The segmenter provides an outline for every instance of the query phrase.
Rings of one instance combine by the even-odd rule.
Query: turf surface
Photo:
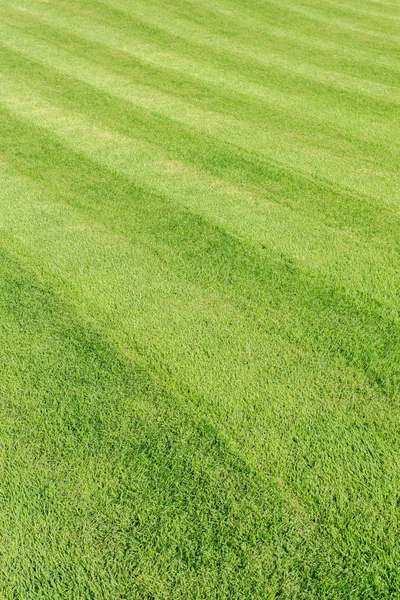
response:
[[[346,0],[0,0],[0,600],[289,599],[375,600],[400,598],[400,412],[400,263],[399,162],[400,140],[400,7],[396,1]]]

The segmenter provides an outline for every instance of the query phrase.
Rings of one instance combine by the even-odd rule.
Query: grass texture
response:
[[[0,600],[240,600],[376,600],[400,598],[400,317],[400,212],[399,179],[400,133],[400,10],[395,0],[0,0]]]

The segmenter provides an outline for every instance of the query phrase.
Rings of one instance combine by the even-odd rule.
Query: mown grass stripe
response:
[[[213,11],[207,18],[203,16],[194,20],[193,3],[190,7],[189,18],[185,18],[185,11],[183,7],[177,14],[176,7],[172,16],[169,5],[163,6],[157,5],[158,10],[154,10],[154,6],[136,4],[134,12],[131,5],[122,0],[119,1],[124,13],[136,19],[141,18],[146,25],[154,27],[186,39],[191,43],[194,39],[199,43],[214,47],[234,47],[229,43],[236,25],[238,32],[234,39],[235,45],[235,51],[241,50],[247,53],[252,50],[252,57],[256,52],[259,57],[265,56],[265,50],[271,31],[270,26],[263,28],[264,36],[257,39],[254,29],[254,23],[251,29],[251,38],[245,28],[245,19],[242,28],[237,27],[238,20],[231,26],[227,36],[226,18],[219,27],[215,27],[218,22]],[[289,57],[298,68],[301,53],[290,53],[289,49],[276,44],[270,44],[268,57],[270,61],[271,56]],[[319,63],[308,53],[303,55],[301,63],[310,67]],[[330,63],[330,70],[337,73],[340,66],[337,62],[331,62],[325,58],[323,65],[325,70]],[[353,74],[357,80],[360,76],[360,69],[354,69]],[[263,17],[269,17],[273,23],[269,10],[265,8]],[[106,0],[98,4],[110,6]],[[264,23],[258,19],[258,25]],[[201,12],[205,11],[202,3]],[[346,68],[341,74],[346,75]],[[99,0],[89,0],[94,3]],[[242,12],[240,22],[243,22]],[[392,80],[394,86],[396,81]]]
[[[168,32],[168,21],[158,20],[155,26],[149,25],[123,12],[113,9],[108,12],[105,5],[94,0],[87,0],[85,9],[80,2],[75,5],[76,16],[71,18],[70,12],[65,11],[65,17],[60,19],[59,13],[51,11],[45,18],[68,28],[76,22],[82,34],[96,39],[108,33],[129,47],[132,43],[132,38],[125,37],[123,31],[134,27],[140,40],[143,36],[146,47],[157,46],[163,40],[161,45],[164,55],[168,48],[175,47],[182,54],[188,54],[192,60],[194,55],[201,56],[207,49],[207,56],[214,59],[220,57],[220,61],[226,71],[231,63],[234,69],[246,67],[248,76],[254,70],[265,75],[271,64],[281,77],[294,72],[294,76],[304,88],[304,82],[311,79],[317,84],[336,87],[339,92],[354,95],[354,100],[364,95],[368,98],[396,104],[400,101],[397,86],[375,84],[367,79],[363,80],[343,73],[339,74],[334,71],[305,62],[303,63],[297,58],[288,59],[270,50],[264,58],[259,50],[249,51],[248,46],[241,47],[238,43],[232,44],[223,37],[209,40],[209,35],[203,33],[198,25],[186,37],[181,26],[179,37],[174,30]],[[92,31],[79,25],[82,19],[81,14],[86,11],[92,11],[94,21]],[[43,11],[38,11],[28,3],[27,12],[41,15]],[[95,31],[94,27],[97,19],[98,7],[103,7],[98,19],[100,31]],[[165,55],[164,61],[168,64],[168,60]],[[137,45],[136,38],[133,46]]]
[[[273,423],[279,423],[282,418],[288,435],[287,441],[290,442],[291,453],[295,452],[296,456],[295,463],[291,469],[288,464],[287,471],[284,467],[286,453],[284,452],[285,444],[282,445],[282,440],[275,448],[277,462],[276,465],[283,469],[281,477],[286,472],[293,486],[300,491],[303,489],[305,476],[309,482],[308,498],[303,498],[303,502],[306,502],[306,506],[313,506],[315,502],[319,502],[319,493],[316,491],[321,484],[321,477],[326,469],[339,468],[342,460],[345,465],[349,457],[354,455],[354,440],[357,439],[357,460],[362,462],[358,463],[361,468],[360,472],[354,466],[351,471],[347,474],[346,479],[348,482],[348,491],[349,495],[348,500],[344,500],[347,506],[348,501],[352,507],[353,503],[359,496],[360,491],[358,487],[358,483],[359,479],[365,482],[365,478],[364,461],[361,457],[360,452],[364,444],[367,444],[366,449],[372,444],[374,456],[385,462],[380,463],[379,472],[383,474],[389,470],[393,474],[393,460],[386,446],[395,434],[393,430],[394,422],[392,419],[388,420],[389,411],[385,410],[383,419],[378,418],[376,422],[376,432],[374,437],[370,437],[371,429],[369,429],[370,434],[359,422],[359,417],[355,417],[349,429],[345,426],[339,413],[336,418],[332,418],[333,414],[324,410],[314,413],[316,419],[318,414],[319,430],[309,429],[310,417],[307,413],[304,394],[301,395],[301,404],[296,407],[294,403],[291,408],[292,418],[293,425],[289,427],[288,414],[282,411],[282,402],[285,397],[287,402],[289,389],[285,386],[280,392],[279,387],[275,387],[274,402],[278,401],[278,406],[274,407],[272,403],[270,407],[272,411],[268,420],[270,426],[266,429],[264,424],[259,432],[263,431],[264,443],[266,440],[265,438],[268,428],[273,435],[274,427],[270,428]],[[43,221],[41,226],[32,219],[34,213],[32,213],[29,219],[29,227],[27,232],[26,225],[19,234],[23,236],[22,238],[26,243],[29,238],[29,229],[31,228],[30,236],[32,236],[32,231],[36,233],[37,242],[32,249],[35,253],[36,259],[48,268],[56,268],[56,272],[63,271],[67,276],[70,281],[77,281],[78,287],[72,287],[71,292],[66,295],[73,295],[78,306],[83,306],[86,314],[91,312],[93,317],[99,322],[103,320],[98,309],[102,306],[101,311],[107,311],[109,302],[106,295],[102,292],[98,296],[98,292],[93,296],[92,308],[90,308],[89,298],[82,294],[82,284],[86,281],[92,294],[95,292],[94,281],[98,287],[105,291],[103,281],[105,276],[110,277],[112,272],[117,273],[120,268],[118,258],[111,246],[111,257],[112,263],[110,263],[103,250],[101,254],[105,269],[101,268],[99,263],[93,262],[93,256],[98,255],[100,247],[94,244],[88,240],[93,239],[92,235],[88,236],[88,230],[84,230],[79,235],[79,229],[75,231],[72,229],[69,235],[70,241],[68,245],[58,243],[61,241],[60,235],[55,234],[60,225],[59,220],[60,217],[56,218],[56,213],[53,212],[51,219],[53,226],[47,233],[40,233],[43,228]],[[353,534],[360,534],[360,526],[365,536],[365,523],[376,519],[378,514],[381,509],[377,506],[368,517],[364,511],[360,513],[361,507],[357,509],[359,513],[357,519],[352,522],[352,529]],[[307,457],[314,456],[313,445],[315,444],[319,445],[324,438],[327,445],[326,451],[330,448],[324,460],[316,469],[315,462],[315,458],[311,459]],[[354,392],[357,397],[360,392],[364,402],[355,404],[357,414],[360,409],[369,407],[364,403],[367,392],[367,388],[363,387],[360,380],[356,381],[354,370],[351,377],[355,385]],[[332,523],[336,523],[335,527],[340,526],[336,519],[340,518],[341,504],[336,505],[332,500],[330,492],[323,501],[329,505],[330,518],[333,519]],[[124,335],[122,321],[115,320],[116,315],[115,311],[117,307],[113,301],[112,303],[113,319],[108,321],[108,329],[113,321],[114,325],[114,331],[119,333],[120,338],[124,339]],[[273,446],[271,446],[268,456],[268,468],[271,469],[271,476],[274,472],[273,467],[274,463],[272,453]],[[145,262],[142,265],[143,273],[147,272],[150,278],[154,277],[155,271],[148,270],[150,265]],[[323,367],[323,375],[324,386],[328,385],[329,377],[327,369],[327,363]],[[159,360],[154,364],[158,364],[162,372],[165,367],[165,354],[159,357]],[[119,277],[113,277],[114,281],[110,282],[114,291],[120,289],[120,285],[117,284]],[[343,485],[344,472],[340,470],[337,474],[337,482]],[[352,401],[348,384],[343,381],[350,406]],[[249,431],[250,421],[243,421],[241,416],[239,423]],[[64,283],[58,279],[57,286],[62,288],[60,290],[64,289],[63,294],[68,291]],[[313,474],[311,479],[308,466],[310,459],[314,465]],[[366,418],[368,423],[368,428],[372,427],[371,415],[368,410]],[[176,337],[177,329],[174,333],[174,345],[176,351],[179,347],[179,343]],[[356,561],[351,563],[353,571],[355,564],[359,564],[359,559],[348,557],[348,560]],[[68,263],[58,261],[67,251]],[[374,541],[369,537],[371,545],[381,544],[381,541]],[[381,451],[376,445],[379,439],[383,446]],[[389,553],[390,543],[394,548],[392,540],[387,538],[388,548]],[[336,548],[336,544],[333,544],[331,539],[327,547]],[[235,411],[230,417],[236,418],[241,414]],[[318,535],[324,537],[324,527],[321,522],[322,529]],[[143,253],[138,256],[139,261],[143,261],[145,255]],[[188,339],[187,321],[186,320],[185,335],[186,339]],[[351,491],[354,486],[357,491],[356,497],[353,497],[353,492]],[[147,343],[149,343],[149,336],[150,330],[147,325]],[[78,271],[70,268],[75,261]],[[197,370],[200,366],[199,360],[200,356],[197,353]],[[295,382],[292,375],[290,380],[292,389]],[[373,396],[371,396],[372,405],[369,410],[376,404]],[[77,242],[81,235],[85,245]],[[326,572],[325,562],[321,567],[323,573]],[[257,417],[258,425],[261,426],[260,417],[258,413]],[[337,563],[338,572],[341,572],[342,566]],[[310,447],[306,440],[311,434]],[[331,453],[336,446],[338,455]],[[77,254],[75,259],[72,253],[72,247]],[[123,262],[121,266],[126,271],[127,265]],[[367,449],[365,456],[368,460],[370,455]],[[308,578],[304,578],[305,585],[309,585]],[[314,507],[312,510],[315,519],[317,515]],[[66,217],[68,222],[72,219],[67,213]],[[48,222],[46,229],[48,228],[50,221],[46,218],[44,223]],[[340,537],[339,546],[345,541]],[[175,314],[178,306],[175,302],[174,307]],[[123,308],[121,316],[125,313],[127,307]],[[110,271],[108,264],[113,266],[113,271]],[[141,318],[144,318],[144,313],[139,311]],[[386,514],[381,514],[381,518],[386,519]],[[133,275],[132,267],[127,271]],[[379,530],[375,528],[375,533],[379,536]],[[261,457],[260,452],[258,449],[258,461]],[[104,246],[105,239],[103,239],[100,246]],[[218,420],[221,426],[221,420],[222,412]],[[300,446],[298,446],[298,440],[303,440]],[[308,394],[313,389],[308,386]],[[304,431],[307,431],[307,437],[304,438]],[[374,477],[375,471],[371,471],[371,476]],[[58,240],[56,246],[54,246],[54,240]],[[46,246],[49,253],[46,258]],[[304,384],[304,378],[298,382]],[[237,387],[238,381],[235,379],[234,383]],[[327,557],[327,558],[331,566],[331,558]],[[213,372],[214,378],[218,370],[218,364],[217,371]],[[330,480],[329,489],[331,489],[332,482]],[[297,473],[296,478],[292,477],[294,473]],[[203,404],[204,409],[207,408],[207,404]],[[373,410],[377,418],[376,408]],[[272,438],[270,442],[278,442]],[[280,362],[283,357],[278,355]],[[382,432],[382,426],[384,429],[384,434],[378,432]],[[47,285],[51,282],[47,278]],[[169,312],[165,316],[169,319]],[[128,339],[132,340],[132,333]],[[212,360],[215,360],[215,356],[211,356]],[[190,383],[194,384],[194,377]],[[381,485],[377,481],[374,485]],[[137,255],[137,246],[134,254]],[[163,315],[162,311],[156,314]],[[188,301],[187,291],[186,293],[186,300]],[[343,370],[341,377],[345,376]],[[337,391],[340,395],[340,387]],[[338,462],[338,456],[342,457]],[[304,465],[300,469],[298,465]],[[59,215],[65,213],[63,210]],[[191,304],[193,310],[195,305]],[[252,427],[255,428],[255,421]],[[166,335],[165,329],[163,335]],[[161,340],[159,338],[158,346]],[[231,369],[231,375],[234,373]],[[271,377],[271,371],[268,376]],[[165,311],[166,305],[163,306]],[[15,228],[15,224],[11,227]],[[257,429],[253,429],[254,433]],[[295,471],[291,470],[295,467]],[[47,215],[45,210],[44,215]],[[141,296],[141,291],[138,295]],[[222,352],[220,347],[219,352]],[[293,368],[293,363],[290,368]],[[249,438],[248,443],[251,443]],[[253,355],[253,362],[255,357]],[[283,364],[281,361],[281,368]],[[284,394],[282,397],[282,390]],[[273,414],[275,416],[272,420]],[[339,438],[341,441],[339,445]],[[393,484],[395,487],[395,480]],[[326,391],[323,395],[324,398]],[[337,410],[338,406],[334,409]],[[227,412],[225,419],[228,415]]]
[[[356,300],[352,309],[352,300],[345,295],[340,299],[341,291],[312,285],[312,276],[307,271],[304,276],[290,261],[283,262],[279,255],[263,252],[258,256],[252,249],[241,248],[242,241],[235,240],[200,218],[172,206],[168,199],[155,195],[151,188],[139,188],[123,176],[115,187],[107,183],[116,178],[116,173],[63,147],[58,141],[47,136],[31,135],[36,140],[31,150],[25,135],[18,141],[18,131],[27,131],[18,121],[12,122],[8,117],[3,126],[9,128],[13,145],[2,146],[7,158],[18,165],[24,174],[34,177],[38,166],[47,164],[51,152],[52,168],[45,171],[45,184],[72,199],[81,198],[79,206],[88,210],[92,218],[102,217],[102,204],[105,209],[102,223],[136,240],[147,234],[151,244],[157,246],[157,239],[161,239],[160,252],[172,257],[181,275],[204,286],[217,285],[222,292],[232,289],[237,299],[246,297],[245,309],[250,311],[251,318],[259,315],[261,325],[270,314],[270,307],[279,306],[285,312],[285,299],[289,297],[291,303],[295,297],[299,313],[297,327],[290,321],[286,327],[278,318],[279,328],[287,337],[296,339],[295,333],[301,322],[300,336],[306,335],[304,330],[315,328],[314,340],[323,339],[323,345],[335,347],[330,325],[328,335],[324,340],[323,331],[328,311],[336,314],[337,349],[360,367],[370,369],[361,358],[368,354],[359,343],[357,334],[353,345],[349,336],[349,323],[353,324],[352,330],[363,330],[365,341],[383,353],[378,367],[383,371],[382,359],[386,358],[390,370],[382,384],[389,390],[397,390],[400,378],[392,372],[392,360],[386,355],[389,344],[383,340],[400,339],[391,318],[385,327],[378,316],[382,309],[377,305],[370,318],[371,335],[367,337],[367,316],[371,306]],[[122,220],[124,214],[129,214],[133,229],[129,228]],[[104,199],[114,198],[112,213]],[[207,259],[208,269],[203,273],[204,255]],[[148,214],[160,215],[158,220],[155,215],[149,223]],[[260,312],[260,306],[267,306],[267,313]],[[179,262],[183,259],[187,261],[186,268]],[[150,230],[140,230],[150,224]],[[211,265],[217,270],[214,274],[210,269]],[[397,353],[399,348],[395,345],[392,350]],[[310,320],[306,323],[307,313],[310,313]],[[287,278],[280,277],[286,270]],[[360,354],[358,359],[354,354],[357,350]],[[361,322],[356,329],[357,317]],[[376,329],[373,322],[378,319]],[[385,337],[378,341],[385,331]],[[30,159],[34,152],[34,162]],[[76,179],[77,171],[81,175]]]
[[[73,70],[76,77],[84,75],[85,80],[99,87],[113,90],[113,94],[160,114],[174,120],[178,117],[178,121],[209,133],[210,129],[225,141],[229,142],[265,156],[274,152],[282,159],[289,154],[292,161],[300,162],[302,169],[308,171],[318,158],[318,169],[328,178],[348,177],[347,185],[361,192],[372,193],[379,198],[397,200],[395,193],[398,178],[394,173],[371,171],[370,164],[360,160],[351,171],[343,171],[345,158],[339,157],[337,152],[330,152],[319,144],[310,146],[310,138],[301,135],[296,144],[286,145],[285,138],[276,128],[261,129],[254,124],[248,125],[242,120],[223,117],[208,109],[201,109],[192,104],[185,103],[179,98],[160,92],[156,92],[153,88],[136,83],[133,87],[125,78],[97,69],[94,65],[85,61],[74,61],[74,68],[72,69],[70,56],[57,52],[57,67],[68,74]],[[39,54],[47,56],[50,48],[44,49],[39,47]],[[33,54],[33,43],[29,46]],[[174,105],[177,111],[171,110]]]
[[[271,38],[275,40],[279,38],[280,42],[278,50],[287,52],[291,52],[295,47],[300,52],[305,48],[309,49],[314,48],[319,51],[309,57],[309,60],[322,60],[335,63],[336,68],[354,70],[355,75],[360,64],[379,64],[390,69],[396,66],[396,56],[379,56],[370,45],[367,52],[364,43],[358,43],[353,31],[350,39],[339,35],[337,29],[331,39],[327,39],[326,33],[321,26],[312,27],[312,22],[305,20],[299,23],[290,12],[281,11],[276,5],[264,3],[263,20],[252,13],[249,4],[237,6],[231,2],[224,2],[212,3],[208,0],[199,3],[181,0],[179,4],[179,11],[181,16],[185,15],[194,22],[200,20],[203,25],[232,36],[252,34],[252,44],[256,40],[265,48]],[[373,77],[385,76],[383,68],[379,73],[375,71]],[[282,47],[282,42],[286,37],[291,43]],[[351,56],[352,62],[339,60]],[[150,7],[148,2],[145,7]],[[163,8],[168,9],[168,4]],[[262,33],[264,37],[258,37]],[[359,58],[362,62],[358,63]]]
[[[155,135],[165,139],[175,140],[171,149],[184,149],[179,158],[187,161],[186,152],[190,152],[189,158],[194,157],[199,167],[203,168],[208,164],[212,174],[231,179],[237,177],[239,186],[245,176],[249,181],[250,172],[254,171],[254,181],[262,186],[268,169],[269,174],[269,197],[275,198],[278,193],[283,200],[296,194],[307,203],[315,200],[322,191],[325,196],[328,192],[331,203],[334,198],[328,191],[302,182],[268,164],[258,164],[241,154],[236,153],[228,146],[212,145],[199,144],[184,131],[171,128],[165,120],[157,121],[152,120],[152,130],[156,125]],[[57,132],[75,146],[79,139],[80,148],[98,161],[112,162],[114,168],[131,178],[133,172],[146,186],[149,179],[142,174],[153,167],[148,159],[143,165],[143,153],[154,153],[154,149],[140,146],[140,151],[125,138],[121,138],[118,149],[114,144],[118,138],[94,127],[71,113],[67,121],[65,112],[59,112],[54,105],[42,103],[40,110],[32,110],[32,103],[37,104],[40,99],[37,93],[26,96],[26,89],[21,92],[26,99],[19,106],[20,111],[27,107],[29,117]],[[228,193],[227,197],[218,193],[221,200],[225,197],[225,201],[220,210],[216,212],[214,194],[205,196],[200,187],[192,190],[190,179],[194,174],[183,169],[182,180],[189,179],[182,201],[188,205],[196,206],[197,210],[204,211],[212,218],[218,217],[224,225],[238,232],[239,225],[241,234],[256,236],[255,240],[270,245],[267,237],[273,235],[275,243],[279,243],[281,227],[276,231],[276,220],[281,213],[280,209],[275,217],[272,211],[268,210],[269,219],[273,219],[268,227],[268,221],[264,215],[261,221],[255,217],[263,213],[257,213],[249,219],[246,213],[248,202],[246,198],[242,210],[238,213],[239,208],[237,194]],[[382,299],[389,297],[397,298],[396,279],[385,279],[385,288],[379,283],[387,269],[396,274],[397,254],[388,253],[386,247],[382,257],[382,263],[378,263],[376,252],[380,250],[367,244],[358,247],[365,256],[365,277],[357,282],[348,281],[352,286],[361,287],[367,293],[379,294]],[[348,243],[346,234],[341,240],[334,229],[321,232],[313,226],[314,246],[341,244],[344,265],[346,264]],[[299,250],[294,256],[315,268],[314,259],[315,253],[313,247],[305,247],[301,237],[299,240]],[[287,231],[295,232],[311,225],[306,221],[296,223],[297,215],[286,208]],[[139,124],[138,117],[142,120],[141,134],[146,136],[148,128],[148,117],[145,113],[134,117],[133,126],[138,131]],[[166,165],[171,164],[161,155],[156,163],[156,172],[165,177]],[[9,105],[14,111],[16,105],[15,98],[16,88],[12,88]],[[174,181],[179,166],[172,162],[172,172],[169,179]],[[347,201],[347,195],[340,200],[339,195],[338,214]],[[198,204],[196,197],[198,193],[202,193],[202,205]],[[338,264],[338,271],[343,278],[343,267]],[[124,156],[122,146],[128,146],[129,150]],[[349,215],[353,222],[357,213]],[[293,243],[291,239],[290,252],[293,253]],[[165,137],[168,130],[174,135]],[[377,270],[371,272],[371,263]],[[133,164],[140,162],[135,171]],[[199,149],[207,151],[203,156]],[[90,108],[94,104],[92,99],[89,103]],[[82,138],[87,140],[82,147]],[[261,202],[260,209],[265,210]],[[85,130],[85,137],[80,137]],[[222,194],[226,188],[223,184]],[[375,258],[372,263],[370,255]],[[12,82],[8,79],[7,86]],[[189,198],[194,200],[191,205]]]
[[[51,66],[35,61],[29,60],[27,56],[3,46],[3,70],[9,69],[11,74],[22,75],[30,78],[30,84],[47,96],[51,93],[51,100],[57,98],[58,102],[64,102],[80,111],[84,110],[89,115],[88,107],[92,106],[93,114],[99,104],[99,99],[103,98],[103,106],[95,113],[97,121],[101,120],[106,102],[117,102],[126,109],[114,116],[113,129],[126,133],[137,136],[137,120],[139,111],[122,100],[118,100],[114,97],[110,98],[108,94],[112,95],[112,91],[100,90],[59,72]],[[248,112],[253,114],[253,121],[261,123],[266,116],[272,117],[271,112],[262,110],[260,105],[249,103]],[[211,92],[210,88],[201,86],[198,82],[192,82],[188,79],[185,83],[185,92],[188,88],[190,93],[196,96],[201,96]],[[157,89],[165,89],[162,78],[171,79],[168,72],[155,70],[154,75],[147,83]],[[136,63],[128,67],[128,74],[136,79],[143,81],[142,74],[149,70],[147,65]],[[213,91],[216,100],[215,109],[224,113],[233,114],[226,102],[226,97],[220,91],[216,95]],[[240,97],[236,97],[236,104],[240,106],[242,115],[248,101],[247,97],[243,97],[243,101],[240,105]],[[357,142],[361,144],[365,155],[366,145],[364,140],[351,137],[353,148]],[[107,55],[102,54],[96,46],[94,50],[100,62],[104,64]],[[370,158],[376,157],[381,147],[371,147]],[[341,214],[347,207],[348,203],[352,199],[349,195],[341,206]],[[49,89],[48,84],[50,80],[59,82],[55,89]],[[68,88],[75,91],[76,101],[73,102],[74,94],[65,95]],[[166,140],[154,137],[152,139],[165,144]],[[164,127],[174,126],[164,119]],[[300,121],[294,121],[293,126],[300,127]],[[283,111],[276,114],[277,119],[282,117]],[[103,118],[104,122],[110,125],[110,119]],[[257,193],[262,194],[263,190],[260,185]],[[327,189],[320,181],[321,189]],[[121,124],[125,112],[126,119]],[[368,202],[369,198],[363,198],[364,202]],[[185,132],[189,136],[189,131],[186,127]],[[295,174],[300,180],[300,173]],[[28,76],[25,70],[29,70]],[[148,135],[151,136],[151,128]]]
[[[378,31],[360,26],[360,19],[355,23],[343,18],[343,14],[341,11],[339,19],[334,17],[334,12],[327,11],[326,8],[309,7],[299,4],[295,5],[281,0],[268,0],[268,5],[275,5],[278,11],[284,11],[284,14],[290,13],[299,17],[299,22],[314,22],[316,27],[324,26],[332,32],[332,29],[336,33],[342,32],[352,37],[359,35],[366,39],[373,45],[375,39],[376,46],[387,48],[391,42],[397,45],[400,40],[398,35],[382,31],[382,22],[380,21]],[[254,12],[260,16],[262,15],[266,5],[258,0],[253,0],[248,4]]]
[[[93,65],[81,62],[80,68],[75,63],[75,77],[79,71],[92,71],[92,75],[88,80],[93,84],[102,88],[106,85],[103,80],[107,79],[109,83],[106,89],[112,89],[114,93],[130,101],[134,98],[135,104],[139,103],[144,107],[153,106],[158,113],[161,109],[163,114],[170,119],[172,114],[169,110],[170,103],[175,103],[179,108],[179,113],[180,120],[188,120],[193,126],[204,128],[203,123],[209,121],[217,130],[220,137],[228,127],[232,125],[232,120],[222,119],[209,110],[199,111],[194,105],[180,104],[177,98],[172,99],[167,94],[149,94],[150,88],[139,84],[133,86],[132,91],[128,92],[130,85],[124,78],[103,72],[96,72]],[[275,132],[270,129],[260,137],[260,132],[253,127],[244,138],[243,122],[238,121],[239,132],[229,141],[243,145],[245,139],[247,147],[252,142],[250,149],[256,152],[260,150],[260,144],[264,144],[268,133],[268,145],[277,151],[276,144],[278,140],[274,138]],[[363,172],[363,177],[357,176],[357,186],[369,186],[374,180],[373,173],[369,174],[368,164],[361,163],[358,170]],[[381,195],[385,185],[389,185],[388,193],[394,189],[395,181],[391,182],[391,173],[382,173],[382,178],[379,182],[380,186],[373,189],[374,194]],[[68,65],[69,57],[58,54],[57,68],[60,69],[60,59]],[[327,163],[327,158],[320,165],[320,167]],[[297,152],[296,147],[292,147],[294,151],[296,156]],[[307,161],[306,154],[301,158]],[[323,151],[319,147],[319,151],[323,156]],[[336,163],[340,163],[336,154]],[[253,139],[258,140],[255,146]],[[49,48],[44,53],[48,54]],[[138,99],[142,96],[143,100]],[[313,148],[313,157],[315,151]]]
[[[48,289],[2,252],[1,310],[2,348],[13,338],[15,353],[10,357],[1,352],[6,369],[0,388],[3,397],[13,392],[23,376],[23,392],[18,403],[2,408],[4,459],[1,472],[2,492],[0,503],[2,533],[32,552],[28,561],[9,546],[9,553],[0,557],[3,566],[2,593],[31,596],[30,590],[38,588],[40,594],[71,598],[90,592],[94,594],[155,593],[171,593],[174,588],[195,592],[203,577],[208,577],[204,589],[212,590],[222,574],[214,569],[215,564],[229,571],[238,563],[247,574],[243,584],[224,577],[223,589],[230,590],[272,590],[280,584],[274,570],[278,548],[267,548],[261,537],[252,537],[255,519],[261,535],[262,527],[278,539],[280,529],[292,530],[290,506],[226,449],[209,424],[188,421],[148,373],[120,359],[87,325],[82,326]],[[51,530],[52,554],[28,532],[34,522],[44,541]],[[170,564],[177,560],[186,566],[187,578],[179,582]],[[254,549],[247,566],[242,546]],[[11,567],[19,572],[18,583],[7,576]],[[58,367],[49,374],[46,366],[55,358]],[[198,514],[195,507],[205,500],[208,508]],[[41,570],[38,558],[49,558],[46,569]],[[183,535],[188,543],[182,557],[180,539]],[[209,555],[207,537],[213,543],[216,555]],[[226,523],[217,533],[213,526],[218,520]],[[122,553],[112,556],[113,548],[122,544]],[[73,574],[68,570],[72,560],[79,566]],[[16,466],[24,477],[23,483],[14,475]],[[58,501],[60,492],[63,496],[62,510]],[[198,496],[206,490],[207,499]],[[25,532],[17,527],[24,522]],[[125,579],[128,571],[134,579]],[[11,502],[15,512],[8,511]],[[161,580],[153,582],[156,573]]]
[[[323,113],[319,102],[317,110],[312,110],[312,100],[309,94],[293,95],[290,103],[288,95],[270,87],[267,94],[264,86],[246,83],[243,79],[233,79],[228,92],[225,91],[228,81],[225,73],[222,81],[220,74],[210,72],[206,79],[198,77],[198,67],[196,71],[196,77],[193,77],[193,65],[189,65],[183,76],[182,65],[178,73],[165,63],[161,66],[138,59],[122,50],[114,50],[110,55],[110,48],[98,43],[70,33],[66,34],[57,27],[48,25],[31,17],[25,19],[19,15],[11,22],[20,29],[25,22],[24,30],[42,40],[69,48],[72,53],[104,66],[127,77],[131,82],[140,81],[157,89],[169,92],[189,95],[196,104],[202,103],[205,107],[211,106],[226,114],[237,115],[239,109],[242,116],[254,122],[263,123],[268,115],[269,122],[274,119],[281,123],[284,114],[286,122],[291,129],[308,129],[316,118],[319,123],[319,135],[323,130],[327,135],[325,139],[332,139],[332,135],[346,131],[346,140],[351,141],[354,149],[358,144],[363,154],[370,143],[374,159],[379,162],[380,151],[378,146],[374,149],[373,142],[380,139],[387,144],[389,136],[393,134],[393,127],[386,127],[386,118],[371,124],[370,117],[363,128],[360,127],[360,115],[355,116],[348,112],[346,121],[347,127],[332,114],[332,109],[327,108]],[[308,118],[305,122],[304,105],[307,101]],[[354,130],[350,139],[348,132],[349,125]],[[360,133],[356,136],[355,125]]]

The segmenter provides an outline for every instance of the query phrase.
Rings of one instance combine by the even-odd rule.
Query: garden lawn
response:
[[[400,598],[400,4],[392,0],[0,0],[0,600],[394,600]]]

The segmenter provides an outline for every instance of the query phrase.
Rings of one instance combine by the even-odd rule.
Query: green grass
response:
[[[400,12],[396,1],[327,0],[1,0],[0,13],[0,600],[167,600],[171,599],[390,600],[400,598],[400,187]]]

